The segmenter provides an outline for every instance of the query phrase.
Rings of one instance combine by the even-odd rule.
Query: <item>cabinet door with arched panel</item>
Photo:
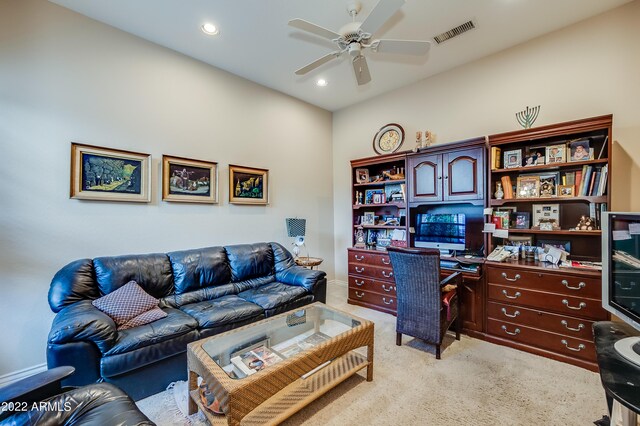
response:
[[[410,186],[409,202],[425,202],[442,200],[442,155],[437,154],[435,155],[420,155],[409,158],[409,172]]]
[[[443,177],[444,187],[443,200],[447,201],[474,200],[484,199],[484,151],[481,147],[471,149],[455,151],[443,154]]]

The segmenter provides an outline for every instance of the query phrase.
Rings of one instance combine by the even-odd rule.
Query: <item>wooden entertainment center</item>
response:
[[[418,214],[464,213],[466,218],[466,251],[446,260],[459,264],[455,269],[441,268],[443,277],[457,270],[463,273],[463,286],[459,291],[464,332],[468,335],[580,366],[595,371],[597,367],[591,327],[594,321],[610,318],[601,305],[601,271],[587,267],[589,262],[600,262],[601,233],[596,222],[595,229],[575,230],[582,216],[599,218],[600,212],[610,207],[611,177],[612,116],[608,115],[433,146],[414,152],[409,151],[351,161],[354,242],[348,250],[349,302],[395,315],[396,303],[393,271],[385,251],[376,245],[371,231],[387,236],[395,229],[404,232],[404,241],[392,240],[390,244],[414,246],[414,228]],[[498,245],[513,243],[512,239],[527,244],[561,246],[571,252],[570,260],[583,262],[566,269],[531,257],[500,262],[486,260],[486,256]],[[518,223],[493,221],[508,228],[508,238],[498,238],[492,233],[483,233],[484,223],[492,223],[492,216],[484,214],[486,208],[511,212],[505,217],[518,219]],[[363,195],[369,189],[377,189],[386,195],[401,182],[404,197],[377,203]],[[520,151],[519,163],[511,157],[502,161],[504,154],[515,154]],[[585,140],[592,151],[584,154],[579,147]],[[536,182],[536,194],[529,194],[527,185]],[[400,219],[389,224],[382,220],[391,217]],[[367,181],[362,181],[363,168],[368,172]],[[367,223],[362,223],[365,212],[369,212]],[[559,146],[565,146],[564,157],[559,152]],[[388,238],[382,237],[383,246],[389,244]],[[497,183],[505,186],[501,195]],[[533,223],[533,217],[542,223]]]

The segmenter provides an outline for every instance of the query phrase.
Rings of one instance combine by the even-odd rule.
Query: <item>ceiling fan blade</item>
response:
[[[291,26],[304,31],[309,32],[327,39],[332,40],[336,39],[341,37],[341,35],[335,32],[312,23],[301,19],[291,19],[288,24]]]
[[[387,39],[385,40],[377,40],[372,43],[371,47],[374,52],[399,54],[414,55],[426,55],[429,51],[432,44],[428,41],[400,40],[391,40]]]
[[[353,66],[356,78],[358,85],[363,85],[371,81],[371,78],[366,59],[362,54],[353,59]]]
[[[330,61],[335,58],[339,57],[341,53],[340,51],[336,51],[328,54],[301,68],[294,72],[298,75],[303,75],[309,72]]]
[[[404,5],[405,0],[380,0],[361,25],[360,29],[364,32],[372,35],[380,29],[388,19]]]

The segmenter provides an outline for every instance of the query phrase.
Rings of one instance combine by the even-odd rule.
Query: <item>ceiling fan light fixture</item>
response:
[[[209,35],[215,35],[219,34],[219,29],[214,24],[210,23],[206,23],[201,26],[201,30],[206,34]]]
[[[321,78],[317,80],[316,85],[320,87],[326,87],[328,84],[327,80]]]

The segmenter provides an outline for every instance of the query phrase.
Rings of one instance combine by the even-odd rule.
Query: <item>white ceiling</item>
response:
[[[428,57],[420,58],[366,52],[373,81],[358,87],[347,54],[304,76],[296,76],[293,71],[336,49],[331,42],[289,27],[287,23],[291,18],[301,18],[335,31],[351,20],[346,10],[347,0],[49,0],[87,16],[250,80],[329,110],[334,111],[491,54],[621,5],[632,0],[410,0],[375,34],[375,38],[430,40],[436,35],[472,19],[477,28],[441,45],[433,44]],[[199,28],[205,22],[212,22],[220,28],[220,35],[213,37],[204,35]],[[362,21],[379,0],[362,0],[363,8],[357,19]],[[328,87],[317,87],[314,82],[321,77],[328,81]]]

